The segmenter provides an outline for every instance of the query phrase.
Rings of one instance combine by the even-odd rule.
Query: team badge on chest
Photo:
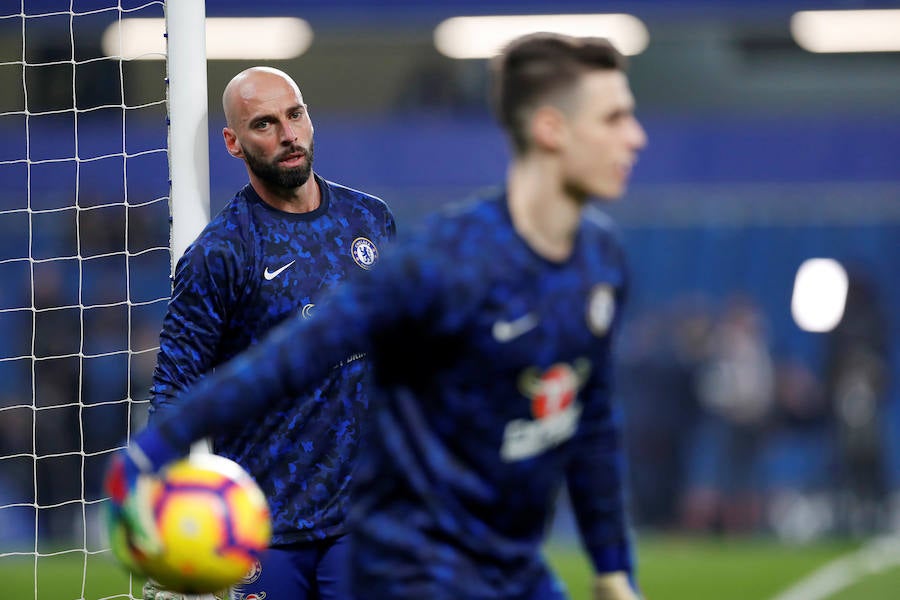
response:
[[[374,243],[370,240],[364,237],[358,237],[351,243],[351,255],[356,263],[362,268],[368,270],[374,265],[378,258],[378,250]]]
[[[607,334],[614,317],[616,308],[614,291],[612,286],[608,284],[597,284],[592,289],[588,296],[586,311],[586,316],[587,324],[591,332],[596,336],[601,337]]]

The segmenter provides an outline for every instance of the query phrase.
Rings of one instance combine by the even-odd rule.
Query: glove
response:
[[[105,478],[105,490],[111,499],[109,512],[112,548],[117,557],[132,571],[141,572],[132,557],[156,557],[162,552],[162,546],[157,533],[150,503],[151,490],[158,482],[156,474],[161,467],[183,454],[173,448],[158,430],[148,427],[125,450],[119,451],[113,458]]]
[[[185,594],[169,591],[161,587],[161,585],[149,578],[143,587],[143,600],[228,600],[231,598],[229,589],[223,590],[214,594],[207,594],[197,595]]]
[[[139,464],[143,463],[141,450],[134,448],[118,452],[112,460],[105,479],[105,488],[111,499],[110,506],[110,521],[123,538],[124,549],[113,546],[119,559],[134,570],[135,562],[129,558],[133,554],[148,557],[158,556],[162,550],[162,545],[157,532],[152,507],[149,500],[152,496],[149,488],[156,484],[156,478],[151,469],[141,469]]]
[[[631,585],[627,574],[623,571],[617,571],[615,572],[600,574],[595,577],[594,588],[594,600],[640,600],[640,596],[634,590]]]

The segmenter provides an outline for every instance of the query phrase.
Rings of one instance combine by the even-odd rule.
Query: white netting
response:
[[[112,564],[99,521],[104,498],[100,480],[111,453],[125,441],[138,420],[143,418],[162,315],[168,298],[170,269],[165,60],[135,60],[105,55],[101,40],[107,27],[129,17],[164,18],[163,2],[115,0],[25,0],[0,4],[0,254],[0,573],[5,597],[26,600],[129,598],[129,579]]]

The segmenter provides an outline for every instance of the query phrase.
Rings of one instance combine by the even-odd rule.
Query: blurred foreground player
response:
[[[511,138],[514,153],[503,190],[435,216],[417,233],[388,251],[370,276],[343,285],[310,322],[291,321],[186,394],[178,405],[140,433],[122,459],[128,484],[141,472],[150,473],[187,451],[191,442],[206,435],[233,430],[268,409],[274,400],[306,388],[351,351],[367,352],[373,363],[375,379],[371,435],[355,480],[351,561],[358,600],[399,599],[560,599],[566,596],[540,555],[545,528],[561,483],[566,482],[584,542],[596,572],[596,599],[635,600],[634,565],[623,491],[624,476],[619,423],[611,391],[612,342],[627,285],[622,253],[608,222],[589,199],[613,200],[621,196],[646,136],[637,120],[622,58],[606,40],[536,34],[515,40],[492,64],[497,115]]]

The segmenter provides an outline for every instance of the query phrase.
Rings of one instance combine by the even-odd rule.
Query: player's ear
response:
[[[544,105],[535,110],[530,120],[530,130],[532,142],[535,147],[550,150],[556,150],[561,146],[565,132],[565,119],[563,114],[558,108],[548,105]]]
[[[226,149],[232,156],[240,158],[242,157],[243,153],[241,146],[233,130],[226,126],[223,130],[223,137]]]

